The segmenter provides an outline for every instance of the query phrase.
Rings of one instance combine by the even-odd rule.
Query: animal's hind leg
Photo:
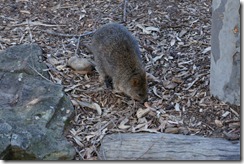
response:
[[[105,76],[105,83],[106,87],[112,90],[113,88],[113,81],[111,77],[107,76]]]
[[[119,93],[123,92],[121,88],[118,80],[114,80],[113,83],[113,92],[115,93]]]

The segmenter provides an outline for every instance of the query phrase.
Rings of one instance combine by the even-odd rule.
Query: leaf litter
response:
[[[240,140],[240,106],[232,105],[223,102],[211,96],[209,89],[210,58],[211,48],[210,41],[211,19],[211,0],[182,1],[178,0],[168,1],[159,0],[151,1],[141,1],[129,0],[125,6],[123,1],[97,1],[93,0],[75,1],[68,0],[62,1],[53,1],[41,0],[31,1],[27,0],[14,2],[8,0],[0,4],[0,51],[12,45],[37,42],[42,48],[45,61],[48,67],[48,72],[53,82],[64,86],[64,90],[70,99],[75,109],[75,116],[71,120],[71,127],[66,134],[67,139],[73,144],[77,154],[74,160],[97,160],[100,143],[105,135],[113,133],[169,133],[189,135],[199,135],[209,137],[221,137],[230,140]],[[140,104],[121,94],[116,94],[99,83],[98,73],[90,68],[84,72],[75,71],[82,66],[70,60],[78,57],[86,64],[93,61],[93,56],[89,49],[92,34],[99,26],[114,21],[125,25],[138,40],[148,78],[149,94],[148,103]]]

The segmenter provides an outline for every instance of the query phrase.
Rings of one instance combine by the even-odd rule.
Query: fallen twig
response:
[[[128,0],[124,0],[124,4],[123,17],[123,22],[126,22],[126,8]]]
[[[65,37],[82,37],[93,34],[95,31],[86,32],[82,34],[78,35],[74,34],[65,34],[56,32],[49,30],[40,30],[43,32],[53,35]]]
[[[29,20],[28,23],[28,28],[27,29],[29,33],[30,41],[32,44],[33,42],[33,37],[31,36],[33,36],[31,31],[30,22]]]
[[[27,20],[26,21],[19,24],[9,25],[14,27],[19,26],[25,25],[32,26],[43,26],[50,27],[63,26],[67,26],[65,25],[60,25],[46,24],[39,21],[32,21],[34,22]]]
[[[76,57],[79,52],[80,42],[81,36],[79,36],[76,47],[75,53]]]
[[[53,82],[44,76],[34,68],[30,65],[28,64],[29,67],[40,76],[44,79],[52,83],[53,83]]]

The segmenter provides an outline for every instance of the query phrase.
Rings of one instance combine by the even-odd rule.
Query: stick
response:
[[[124,4],[123,17],[123,22],[126,22],[126,8],[128,1],[129,0],[124,0]]]
[[[75,55],[78,56],[77,54],[79,53],[80,42],[81,36],[79,36],[78,41],[76,46]]]
[[[28,30],[30,38],[30,42],[33,43],[33,39],[31,38],[33,38],[32,35],[31,29],[30,26],[30,21],[29,20],[27,21],[28,25]]]
[[[34,22],[27,20],[26,21],[19,24],[11,25],[9,26],[15,27],[24,25],[35,26],[43,26],[50,27],[63,26],[67,26],[65,25],[59,25],[47,24],[37,21],[32,21]]]
[[[95,31],[85,32],[85,33],[80,35],[72,34],[65,34],[56,32],[49,30],[40,30],[43,32],[53,35],[65,37],[82,37],[93,34]]]
[[[30,65],[28,63],[28,66],[40,76],[44,79],[48,81],[49,82],[53,83],[53,82],[44,76],[34,68]]]

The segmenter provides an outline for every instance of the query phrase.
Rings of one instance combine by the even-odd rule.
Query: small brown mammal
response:
[[[97,70],[100,76],[100,82],[106,82],[106,80],[112,81],[113,89],[117,92],[122,92],[134,99],[143,102],[147,100],[147,84],[146,73],[143,66],[142,62],[141,55],[138,44],[136,40],[125,27],[119,24],[115,23],[110,23],[103,26],[95,32],[92,39],[91,50],[93,52],[95,60]]]

